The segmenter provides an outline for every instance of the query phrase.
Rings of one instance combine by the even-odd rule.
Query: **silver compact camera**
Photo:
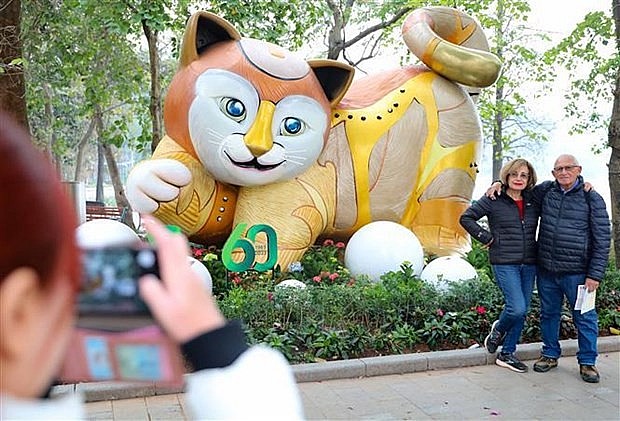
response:
[[[80,316],[130,316],[149,315],[149,310],[145,303],[139,297],[138,281],[143,275],[153,274],[159,277],[159,270],[156,249],[146,246],[120,246],[82,249],[82,264],[83,276],[78,297],[78,308]]]

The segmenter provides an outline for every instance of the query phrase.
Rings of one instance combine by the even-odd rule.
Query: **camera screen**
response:
[[[112,315],[116,316],[137,315],[148,315],[149,311],[144,302],[139,298],[138,279],[145,274],[154,274],[158,276],[158,268],[156,251],[150,248],[122,247],[108,247],[82,250],[83,279],[78,299],[78,307],[80,315]]]

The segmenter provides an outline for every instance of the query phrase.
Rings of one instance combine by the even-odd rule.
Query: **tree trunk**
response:
[[[492,180],[499,180],[500,172],[503,162],[503,114],[499,108],[500,104],[504,102],[503,95],[503,89],[500,84],[496,88],[494,120],[492,146]]]
[[[131,219],[132,210],[126,197],[124,189],[114,154],[113,146],[103,140],[102,135],[104,126],[103,123],[103,117],[99,106],[96,106],[96,110],[94,118],[97,130],[100,150],[105,159],[115,195],[116,205],[127,209],[124,220],[122,222],[134,229],[132,217]]]
[[[0,2],[0,71],[0,108],[6,111],[10,114],[23,126],[29,131],[26,102],[25,97],[25,85],[23,69],[23,65],[17,61],[22,58],[22,49],[20,36],[21,20],[21,0],[13,0],[6,2]]]
[[[126,212],[122,222],[134,229],[132,214],[132,210],[125,193],[116,161],[113,150],[114,146],[105,142],[102,146],[111,180],[114,190],[117,206],[125,208]]]
[[[96,188],[96,195],[95,200],[99,202],[104,203],[105,199],[104,194],[104,159],[103,148],[101,143],[102,141],[99,137],[97,140],[97,165]]]
[[[339,4],[337,4],[332,0],[327,0],[327,4],[333,15],[333,26],[329,29],[328,42],[328,47],[327,58],[330,59],[337,60],[344,47],[344,41],[343,36],[346,23],[340,9]]]
[[[609,170],[609,181],[611,197],[612,225],[612,236],[615,253],[615,262],[616,268],[620,269],[620,69],[616,69],[616,75],[613,105],[608,134],[608,142],[611,149],[611,153],[608,170]],[[612,0],[612,7],[615,26],[617,52],[620,51],[620,0]]]
[[[53,96],[52,90],[49,84],[43,83],[42,87],[44,103],[45,119],[46,123],[45,138],[46,150],[58,173],[61,174],[61,165],[59,157],[55,154],[55,145],[57,141],[54,125],[55,115],[54,117]]]
[[[503,162],[504,153],[503,134],[503,129],[504,115],[500,107],[504,102],[504,94],[503,85],[499,79],[495,86],[495,96],[494,119],[492,145],[492,180],[499,180],[500,172]],[[497,51],[494,52],[497,56],[503,63],[504,53],[501,43],[505,38],[503,27],[503,23],[505,20],[505,13],[502,0],[497,2],[497,18],[499,23],[496,28],[496,36],[498,41]]]
[[[160,76],[160,62],[157,47],[158,33],[148,26],[147,20],[142,20],[142,26],[148,45],[151,81],[150,98],[150,103],[149,107],[152,124],[152,137],[151,148],[153,152],[163,135],[162,125],[162,116]]]
[[[105,159],[103,147],[104,140],[103,137],[103,119],[100,106],[97,103],[94,107],[94,112],[93,116],[97,133],[97,166],[96,189],[96,201],[104,203],[105,199],[104,188],[104,178],[105,174],[104,167],[104,159]]]
[[[82,167],[84,151],[87,145],[88,141],[92,136],[95,126],[95,118],[93,117],[90,121],[89,125],[86,131],[82,137],[79,141],[77,145],[77,151],[74,176],[74,181],[83,181],[84,176]]]

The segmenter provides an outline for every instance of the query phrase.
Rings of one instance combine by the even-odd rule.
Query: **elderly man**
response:
[[[552,173],[555,180],[545,192],[541,204],[542,208],[538,242],[538,271],[537,284],[541,305],[541,328],[543,343],[541,356],[534,365],[534,371],[546,372],[557,366],[561,351],[559,340],[559,332],[563,299],[566,295],[573,314],[573,319],[578,331],[578,348],[577,359],[580,366],[580,375],[583,380],[590,383],[599,383],[600,377],[595,365],[597,356],[598,318],[595,308],[582,314],[580,310],[574,310],[579,285],[585,285],[588,291],[595,291],[603,277],[606,269],[610,247],[610,222],[603,198],[593,190],[585,192],[583,188],[583,179],[580,175],[582,168],[575,157],[571,155],[561,155],[556,159]]]

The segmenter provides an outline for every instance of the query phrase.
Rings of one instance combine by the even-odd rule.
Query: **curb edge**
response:
[[[366,358],[292,365],[292,371],[298,383],[343,379],[348,379],[419,372],[425,371],[494,364],[495,354],[490,354],[483,348],[439,351],[410,354],[401,354]],[[67,393],[82,393],[86,402],[125,399],[170,394],[183,393],[185,387],[171,387],[154,383],[102,382],[84,383],[60,385],[52,387],[52,396]],[[531,360],[539,358],[541,343],[518,344],[516,355],[522,360]],[[620,336],[598,337],[598,353],[620,352]],[[578,349],[576,338],[561,341],[562,357],[575,356]]]

